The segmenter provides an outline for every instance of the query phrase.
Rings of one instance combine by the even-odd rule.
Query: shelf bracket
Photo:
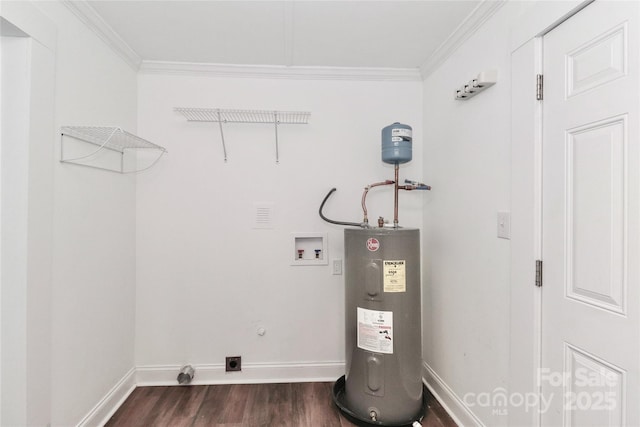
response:
[[[276,110],[274,113],[275,139],[275,146],[276,160],[276,164],[279,164],[279,155],[278,134],[278,126],[279,124],[278,113]]]
[[[64,154],[63,148],[64,146],[63,141],[63,137],[66,133],[61,133],[61,163],[73,163],[77,161],[92,157],[103,149],[113,137],[116,132],[121,131],[121,129],[114,127],[102,144],[94,151],[86,155],[81,156],[72,158],[65,159],[63,154]],[[81,138],[78,138],[72,135],[71,137],[81,140]]]
[[[227,160],[227,154],[225,141],[224,137],[223,126],[223,121],[222,119],[220,110],[216,110],[216,112],[218,120],[221,137],[222,144],[224,157],[224,161],[226,164]],[[225,124],[227,120],[224,120]]]

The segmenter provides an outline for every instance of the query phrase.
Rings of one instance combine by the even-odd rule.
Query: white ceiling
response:
[[[142,60],[199,63],[287,66],[417,68],[423,64],[466,23],[484,1],[465,1],[361,1],[357,0],[325,1],[294,0],[282,1],[214,1],[112,1],[88,1],[99,15]]]

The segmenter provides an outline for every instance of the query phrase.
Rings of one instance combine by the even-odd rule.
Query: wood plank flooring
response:
[[[354,425],[345,419],[332,403],[332,391],[333,383],[287,383],[285,384],[255,384],[233,385],[143,387],[136,388],[124,403],[107,423],[106,427],[246,427],[272,426],[295,427],[305,426],[322,427],[349,427]],[[433,396],[429,395],[428,411],[423,421],[424,427],[455,427],[456,425]]]

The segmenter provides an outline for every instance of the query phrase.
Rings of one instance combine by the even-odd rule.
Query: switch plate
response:
[[[511,231],[510,226],[510,212],[497,212],[497,238],[510,239],[510,235]]]
[[[340,259],[335,259],[333,260],[332,261],[332,274],[335,275],[342,275],[342,260]]]

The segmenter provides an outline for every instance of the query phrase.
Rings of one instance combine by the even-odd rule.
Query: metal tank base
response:
[[[416,414],[415,417],[401,423],[393,423],[373,421],[370,419],[363,418],[352,411],[346,406],[345,395],[345,377],[343,374],[335,383],[333,389],[333,401],[336,406],[349,421],[361,427],[372,426],[399,427],[411,427],[415,421],[421,422],[427,410],[427,400],[428,392],[423,383],[423,394],[422,407],[419,414]]]

